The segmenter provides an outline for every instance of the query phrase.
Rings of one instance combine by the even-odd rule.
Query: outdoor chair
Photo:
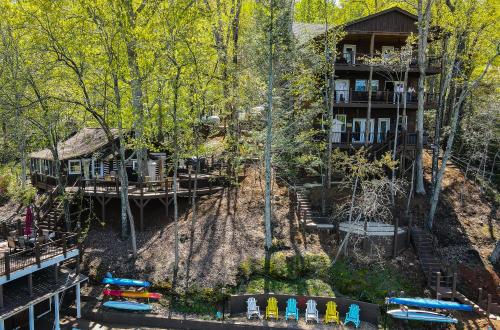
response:
[[[257,316],[260,320],[261,316],[259,306],[257,306],[256,301],[257,300],[253,297],[249,297],[247,301],[247,318],[250,319],[254,316]]]
[[[285,320],[288,320],[289,317],[293,318],[297,321],[298,321],[299,315],[299,311],[297,307],[297,303],[296,299],[292,298],[290,298],[289,300],[288,298],[285,314]]]
[[[317,304],[315,300],[308,300],[306,304],[307,308],[306,306],[305,319],[306,323],[309,321],[316,321],[318,324],[319,322],[319,314],[317,308]]]
[[[277,299],[274,297],[270,297],[272,298],[269,298],[267,303],[265,317],[266,315],[266,319],[273,318],[276,320],[278,319],[278,312]]]
[[[360,307],[356,304],[352,304],[349,306],[349,310],[347,313],[345,318],[344,325],[345,325],[349,322],[351,322],[358,328],[360,324]]]
[[[329,301],[326,306],[325,318],[324,322],[327,324],[334,321],[338,324],[340,324],[339,313],[337,310],[337,304],[334,302],[333,301]]]
[[[9,252],[11,253],[16,251],[17,250],[17,246],[13,237],[9,236],[7,239],[8,246],[9,248]]]

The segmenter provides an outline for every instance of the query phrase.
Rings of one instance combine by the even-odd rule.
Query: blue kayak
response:
[[[108,284],[120,286],[125,286],[146,287],[150,287],[151,283],[147,281],[136,280],[132,279],[120,278],[111,278],[107,277],[102,280],[103,285],[104,284]]]
[[[149,304],[139,303],[127,301],[108,301],[103,304],[104,307],[123,310],[134,311],[150,311],[152,308]]]
[[[412,298],[396,297],[392,297],[387,300],[388,303],[393,304],[397,304],[416,307],[429,308],[433,308],[451,310],[469,311],[473,311],[473,307],[469,305],[461,304],[456,302],[440,300],[425,298]]]
[[[458,321],[457,319],[452,317],[437,313],[419,310],[411,310],[403,311],[399,309],[390,310],[386,313],[396,319],[408,320],[421,321],[427,322],[450,323],[457,323]]]

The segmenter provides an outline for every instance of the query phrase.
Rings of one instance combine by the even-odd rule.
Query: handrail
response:
[[[357,91],[350,89],[343,90],[334,90],[334,104],[357,103],[367,103],[369,99],[369,91]],[[397,92],[387,90],[383,91],[377,91],[372,91],[371,98],[372,103],[391,104],[397,104]],[[427,104],[435,104],[437,101],[438,94],[434,93],[424,93],[424,102]],[[418,103],[418,94],[415,92],[407,92],[407,96],[406,101],[407,104],[414,105]],[[402,95],[400,95],[400,105],[401,107],[403,102]]]
[[[352,52],[341,52],[336,59],[335,64],[356,66],[357,65],[368,65],[368,59],[372,56],[368,53]],[[441,56],[427,56],[427,67],[434,67],[438,68],[441,67]],[[413,68],[418,66],[418,58],[416,54],[411,57],[409,65]],[[374,54],[374,57],[380,58],[382,56],[386,56],[390,58],[391,54],[381,54],[378,52]]]
[[[0,275],[7,275],[7,278],[13,272],[36,264],[40,267],[41,262],[57,255],[62,255],[66,256],[67,252],[79,248],[78,233],[55,232],[62,237],[42,244],[35,242],[34,246],[15,253],[6,252],[3,256],[0,256]]]

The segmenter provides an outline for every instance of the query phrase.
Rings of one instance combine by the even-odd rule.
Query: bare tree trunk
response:
[[[270,255],[270,251],[272,244],[272,225],[271,227],[272,217],[271,193],[272,187],[272,170],[271,166],[272,152],[272,144],[273,132],[272,128],[273,122],[273,82],[274,74],[273,67],[274,55],[273,51],[274,39],[273,33],[274,7],[273,0],[270,0],[270,20],[268,54],[268,95],[266,121],[266,130],[265,153],[264,157],[265,159],[265,211],[264,215],[265,229],[265,241],[266,253]]]
[[[466,98],[470,93],[480,82],[484,77],[493,62],[499,54],[500,49],[497,49],[497,54],[490,58],[483,70],[480,76],[471,83],[465,82],[461,89],[460,87],[461,92],[458,98],[456,98],[454,93],[452,109],[452,119],[450,127],[450,133],[441,165],[437,174],[435,187],[432,193],[431,205],[427,221],[427,228],[432,229],[435,214],[440,194],[442,181],[446,168],[447,162],[451,154],[454,138],[456,133],[460,110],[461,107]]]
[[[370,66],[368,84],[367,89],[368,87],[368,100],[366,117],[365,130],[365,146],[369,146],[368,145],[370,141],[371,123],[371,117],[372,99],[371,101],[372,95],[372,90],[371,86],[373,77],[373,62],[372,64],[370,60]],[[375,34],[371,33],[370,50],[370,58],[373,58],[374,46],[374,42]]]
[[[400,113],[400,93],[396,93],[396,98],[397,104],[396,111],[397,109],[396,124],[394,140],[392,155],[392,160],[394,161],[396,160],[397,150],[398,140],[399,134],[398,125],[400,118],[399,111]],[[392,205],[394,205],[395,197],[395,188],[394,190],[395,180],[396,174],[395,173],[396,169],[394,167],[392,170],[392,182],[391,201]]]
[[[172,289],[175,293],[180,259],[179,254],[180,244],[179,239],[178,195],[178,173],[179,153],[178,134],[179,132],[177,112],[181,72],[182,68],[178,65],[176,75],[174,80],[173,93],[174,91],[173,108],[173,120],[174,124],[173,137],[174,158],[173,160],[174,164],[173,183],[174,212],[174,237],[175,241],[174,256],[174,265],[173,274]]]
[[[420,194],[425,194],[424,179],[423,156],[423,141],[424,119],[425,93],[426,60],[427,42],[430,19],[430,12],[433,0],[418,0],[418,66],[419,70],[418,89],[417,129],[417,139],[416,162],[417,175],[416,180],[416,192]]]

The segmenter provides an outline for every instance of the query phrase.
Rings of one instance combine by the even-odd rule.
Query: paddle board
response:
[[[392,297],[387,300],[388,303],[393,304],[397,304],[416,307],[429,308],[433,308],[451,310],[469,311],[473,311],[473,307],[469,305],[461,304],[456,302],[440,300],[424,298],[412,298],[396,297]]]
[[[390,310],[386,312],[395,319],[410,320],[430,322],[451,323],[457,323],[458,321],[457,319],[441,314],[433,312],[418,310],[413,310],[403,311],[400,309],[396,309],[394,310]]]
[[[143,287],[147,287],[151,286],[151,283],[147,281],[136,280],[132,279],[120,278],[111,278],[107,277],[102,280],[103,285],[104,284],[108,284],[120,286],[130,286]]]
[[[133,302],[125,301],[106,301],[103,305],[104,307],[123,310],[134,311],[149,311],[153,308],[150,305],[146,304]]]
[[[106,289],[102,292],[107,296],[123,297],[130,298],[145,298],[156,299],[160,299],[162,295],[158,293],[150,292],[143,292],[115,290],[110,290]]]

